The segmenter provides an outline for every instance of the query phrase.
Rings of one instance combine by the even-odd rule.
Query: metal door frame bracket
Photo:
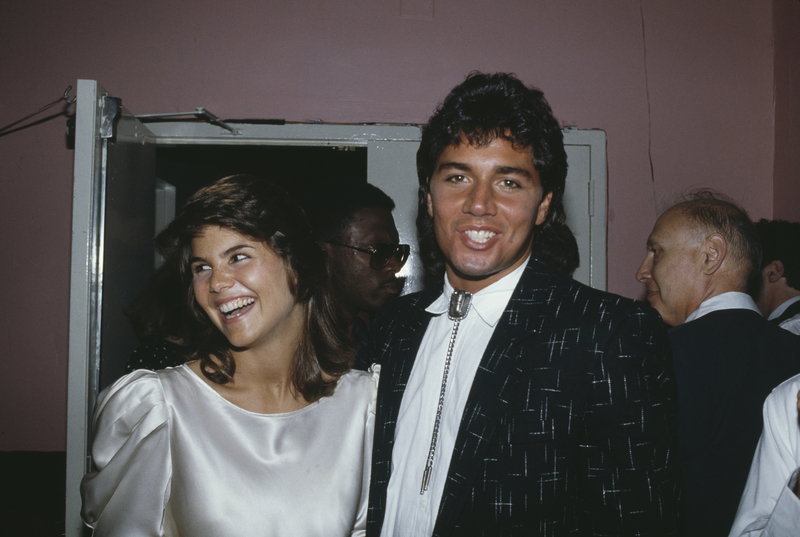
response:
[[[161,119],[173,117],[188,116],[193,116],[200,119],[205,119],[210,123],[221,127],[227,130],[234,135],[241,135],[242,131],[233,127],[222,120],[219,117],[202,107],[198,107],[192,112],[182,112],[155,114],[135,115],[136,118],[143,121]]]

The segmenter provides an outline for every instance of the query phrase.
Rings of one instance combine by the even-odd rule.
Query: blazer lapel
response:
[[[391,338],[392,346],[384,350],[385,354],[381,364],[381,379],[378,397],[378,413],[376,423],[382,423],[385,440],[391,447],[394,440],[394,433],[401,400],[416,358],[417,353],[431,317],[424,312],[425,304],[409,313],[398,318],[395,330],[396,335]]]
[[[466,502],[500,418],[504,415],[522,369],[520,361],[529,338],[541,335],[549,293],[545,287],[536,287],[535,282],[541,282],[539,262],[532,260],[527,267],[504,312],[494,331],[475,376],[460,425],[434,531],[435,536],[448,535],[452,530],[458,516]]]
[[[409,308],[391,320],[390,335],[380,339],[391,342],[389,347],[376,350],[382,354],[376,413],[371,481],[369,496],[368,532],[371,535],[382,526],[385,513],[386,492],[391,472],[391,459],[398,415],[403,395],[423,337],[431,318],[424,310],[436,297],[437,293],[423,292],[410,304]]]

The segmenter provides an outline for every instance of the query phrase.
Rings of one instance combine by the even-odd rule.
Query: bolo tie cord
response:
[[[455,290],[450,299],[448,314],[449,319],[455,321],[451,333],[445,362],[436,415],[431,442],[422,479],[420,494],[422,495],[428,490],[438,438],[450,366],[455,342],[461,320],[465,318],[469,310],[471,302],[472,294],[465,291]]]

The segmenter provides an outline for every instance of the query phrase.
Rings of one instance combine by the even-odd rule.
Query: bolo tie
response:
[[[471,303],[472,294],[468,292],[455,289],[451,296],[448,311],[448,318],[454,322],[450,337],[445,363],[436,416],[432,436],[431,443],[422,480],[420,494],[423,495],[428,489],[438,437],[449,371],[452,359],[454,344],[461,320],[467,316]]]

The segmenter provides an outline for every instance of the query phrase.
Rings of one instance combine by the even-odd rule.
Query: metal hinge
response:
[[[100,136],[101,139],[109,139],[113,140],[116,136],[116,129],[119,117],[121,113],[122,107],[120,98],[105,95],[102,99],[101,115]]]

